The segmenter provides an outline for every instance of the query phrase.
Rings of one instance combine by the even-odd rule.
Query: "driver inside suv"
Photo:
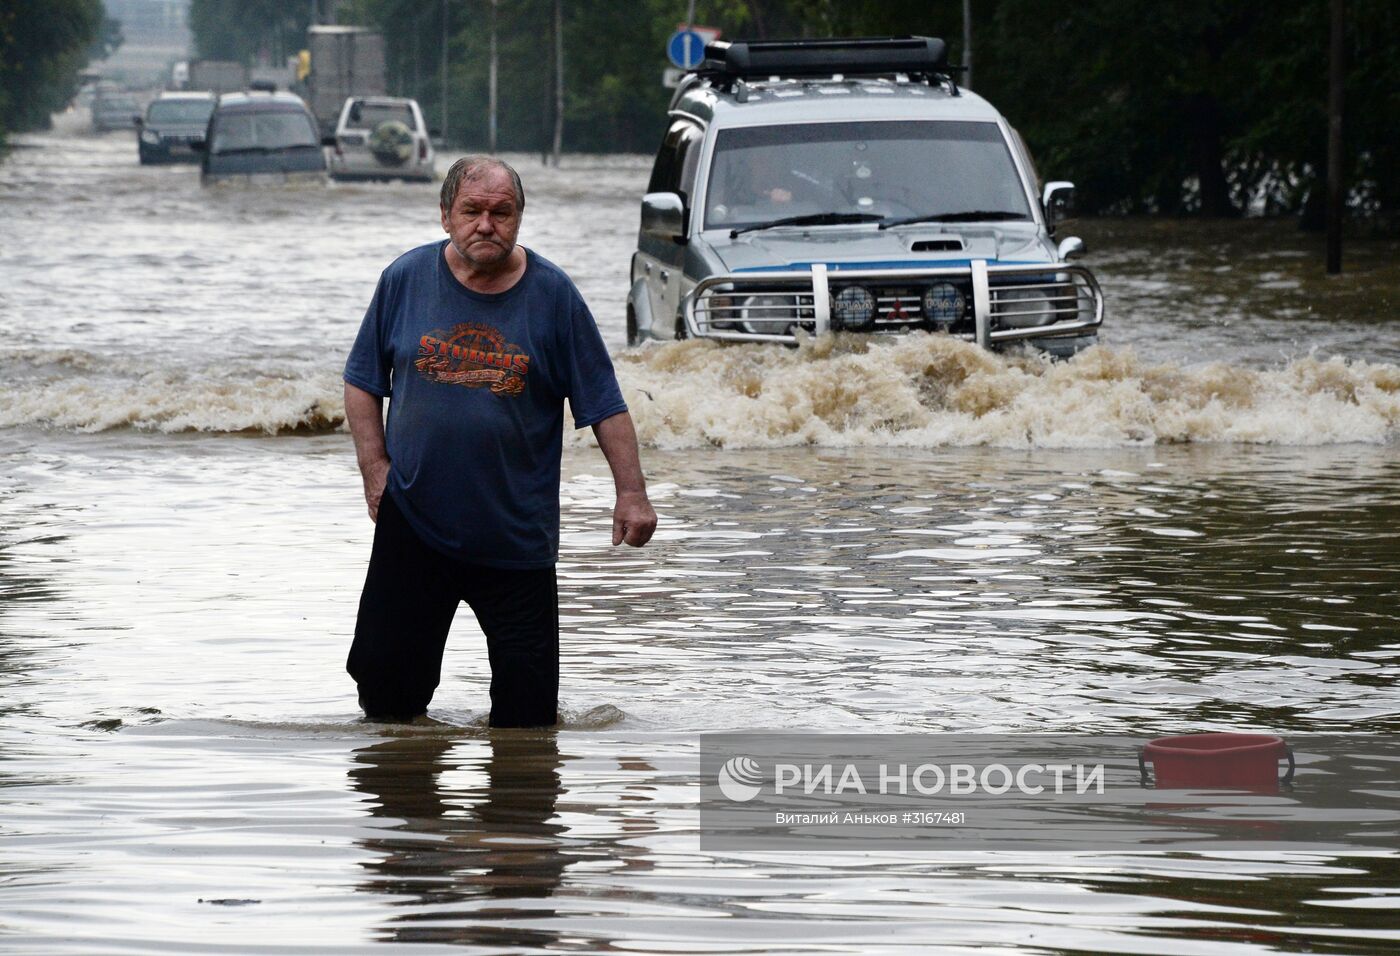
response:
[[[818,178],[802,168],[793,150],[772,147],[736,150],[721,157],[722,168],[716,171],[715,180],[723,185],[717,193],[722,200],[711,207],[712,222],[721,223],[731,220],[766,219],[822,211],[822,197],[828,192]]]

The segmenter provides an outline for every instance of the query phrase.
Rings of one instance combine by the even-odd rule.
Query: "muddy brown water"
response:
[[[129,135],[94,137],[63,121],[54,133],[24,137],[0,165],[0,753],[0,950],[29,953],[360,952],[413,942],[416,952],[1391,952],[1400,938],[1400,868],[1392,851],[1156,853],[714,853],[698,842],[698,734],[715,731],[1181,733],[1215,729],[1394,733],[1399,727],[1400,344],[1395,243],[1353,243],[1342,279],[1320,276],[1320,243],[1279,223],[1081,222],[1110,302],[1102,348],[1054,366],[927,336],[877,345],[841,339],[790,350],[689,343],[624,350],[622,305],[645,158],[571,158],[557,171],[520,160],[530,198],[523,241],[567,268],[597,313],[637,420],[661,530],[643,552],[608,547],[610,483],[599,452],[578,435],[565,448],[561,587],[564,725],[555,733],[489,733],[483,725],[488,674],[480,632],[465,610],[455,624],[432,724],[395,728],[361,724],[343,664],[370,539],[339,399],[339,368],[380,268],[403,249],[438,236],[432,187],[393,185],[276,190],[201,189],[191,168],[139,168]]]

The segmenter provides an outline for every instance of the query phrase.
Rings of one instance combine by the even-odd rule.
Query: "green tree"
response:
[[[1302,209],[1304,227],[1321,229],[1325,178],[1328,9],[1327,0],[1302,0],[1261,21],[1254,55],[1255,83],[1246,122],[1233,141],[1240,167],[1255,170],[1270,211]],[[1352,189],[1354,211],[1381,224],[1400,225],[1400,184],[1393,171],[1400,166],[1400,80],[1400,7],[1389,0],[1347,0],[1347,11],[1344,137],[1347,157],[1346,178]]]
[[[98,35],[103,19],[102,0],[9,0],[0,9],[0,137],[7,131],[21,131],[47,127],[51,114],[69,102],[77,88],[78,74],[87,61],[87,49]]]
[[[289,3],[284,0],[191,0],[188,16],[197,54],[200,58],[236,61],[250,67],[261,60],[276,65],[305,46],[305,32],[310,20],[310,5],[304,2]]]
[[[99,33],[88,47],[87,56],[88,60],[105,60],[118,50],[125,41],[121,21],[110,17],[104,17]]]

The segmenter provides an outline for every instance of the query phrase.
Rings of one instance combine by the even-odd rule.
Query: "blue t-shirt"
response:
[[[445,260],[446,239],[410,250],[384,270],[344,369],[346,383],[390,400],[385,439],[391,464],[387,489],[414,530],[433,548],[466,562],[508,568],[548,568],[558,559],[559,491],[564,399],[569,400],[576,428],[588,426],[626,410],[609,357],[589,308],[563,270],[527,249],[526,272],[509,291],[487,295],[467,289],[452,274]]]

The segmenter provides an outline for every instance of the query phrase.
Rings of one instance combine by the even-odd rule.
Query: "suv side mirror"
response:
[[[685,216],[684,201],[679,194],[672,192],[657,192],[645,194],[642,200],[641,219],[641,231],[649,235],[678,242],[684,242],[684,222]]]
[[[1048,225],[1052,232],[1058,223],[1073,216],[1074,183],[1066,181],[1053,181],[1046,184],[1043,192],[1042,203]]]
[[[1057,253],[1061,261],[1067,261],[1081,257],[1088,251],[1086,245],[1080,237],[1067,237],[1058,244]]]

